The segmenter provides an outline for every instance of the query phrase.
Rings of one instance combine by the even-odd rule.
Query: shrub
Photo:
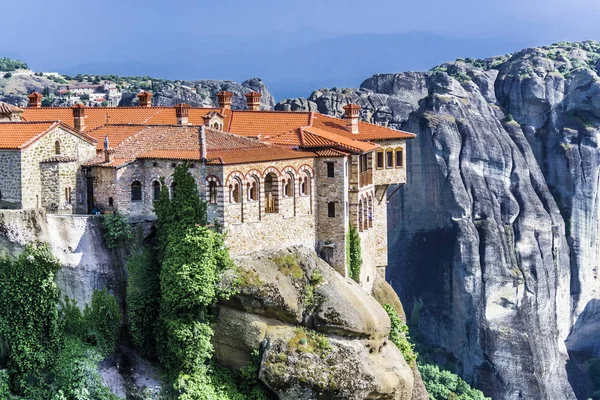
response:
[[[125,244],[133,238],[133,232],[127,220],[122,214],[116,212],[113,214],[105,214],[102,219],[102,225],[105,231],[104,236],[106,247],[110,249],[113,249]]]
[[[127,312],[129,328],[133,342],[142,353],[148,356],[154,356],[156,352],[156,336],[159,316],[160,294],[160,267],[151,249],[145,248],[135,252],[128,261],[126,268],[128,272],[127,287]]]
[[[44,374],[53,364],[59,349],[62,327],[58,310],[59,292],[53,277],[61,266],[53,257],[48,247],[44,245],[28,245],[25,250],[16,260],[4,259],[0,260],[0,335],[6,349],[6,355],[12,380],[16,385],[15,389],[30,398],[39,398],[39,394],[31,392],[36,384],[44,382]]]
[[[112,353],[116,348],[121,322],[121,314],[115,297],[104,289],[95,291],[92,296],[91,306],[86,305],[83,318],[88,329],[87,336],[87,340],[92,344],[96,344],[100,352],[107,355]]]
[[[352,226],[349,230],[347,238],[347,254],[349,275],[355,282],[359,282],[360,278],[360,274],[362,263],[362,259],[360,241],[360,237],[357,229]]]
[[[426,388],[432,400],[440,400],[456,398],[463,400],[488,400],[481,391],[471,388],[466,382],[456,375],[448,371],[442,370],[436,365],[426,364],[418,364],[419,371],[421,374]]]
[[[12,77],[12,73],[8,72],[4,74],[3,77],[3,78],[7,79]]]
[[[415,362],[417,358],[417,354],[414,351],[414,345],[410,343],[408,334],[409,330],[407,325],[403,323],[397,313],[391,305],[385,304],[383,307],[390,318],[391,326],[389,338],[399,349],[407,363],[412,366]]]
[[[55,368],[53,369],[54,381],[52,385],[54,395],[53,399],[76,399],[115,400],[117,399],[103,384],[97,365],[103,358],[98,350],[84,343],[78,338],[71,336],[67,336],[62,349],[59,354]]]

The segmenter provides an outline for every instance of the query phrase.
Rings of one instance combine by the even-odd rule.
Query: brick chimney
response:
[[[139,103],[141,107],[151,107],[152,103],[152,94],[148,92],[144,91],[140,92],[137,96],[139,100]]]
[[[257,92],[250,92],[245,95],[247,102],[247,106],[248,110],[253,111],[259,111],[260,109],[260,103],[261,93]]]
[[[188,125],[188,110],[192,107],[189,105],[184,103],[180,103],[175,106],[177,120],[177,124],[180,125]]]
[[[85,117],[86,119],[85,112],[86,107],[82,104],[74,104],[76,105],[72,106],[74,122],[74,129],[77,131],[83,131],[85,128]]]
[[[223,91],[216,93],[216,94],[220,108],[229,109],[231,110],[233,93],[228,91]]]
[[[42,104],[43,95],[37,92],[34,92],[30,94],[29,93],[28,98],[29,102],[28,107],[33,108],[41,108]]]
[[[347,121],[346,128],[349,131],[354,134],[359,134],[358,120],[359,122],[359,114],[361,107],[356,104],[349,104],[343,107],[345,113],[345,117]]]
[[[201,161],[204,162],[207,160],[207,148],[206,137],[205,126],[203,125],[199,127],[199,137],[200,157]]]

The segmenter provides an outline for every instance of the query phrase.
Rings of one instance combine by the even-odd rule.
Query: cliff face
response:
[[[341,107],[349,101],[362,105],[362,118],[417,133],[417,137],[409,144],[407,156],[408,182],[390,201],[389,216],[390,265],[387,277],[399,294],[408,313],[417,304],[414,314],[428,343],[445,348],[458,358],[458,372],[495,399],[535,398],[540,399],[587,398],[589,388],[579,368],[567,368],[567,349],[574,364],[579,356],[595,352],[599,328],[595,300],[598,296],[598,162],[597,136],[600,125],[600,80],[597,69],[600,45],[591,42],[558,44],[544,48],[524,50],[511,56],[447,63],[427,73],[381,74],[367,79],[359,89],[318,90],[308,99],[290,99],[279,103],[275,109],[308,109],[339,116],[343,114]]]

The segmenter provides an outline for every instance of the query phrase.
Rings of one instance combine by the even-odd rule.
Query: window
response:
[[[159,182],[158,181],[154,181],[152,184],[153,194],[153,201],[158,201],[160,197],[161,187]]]
[[[301,178],[300,187],[300,195],[307,195],[308,193],[308,177],[306,176],[303,178]]]
[[[230,192],[230,202],[233,203],[239,203],[240,199],[240,193],[239,182],[238,184],[237,182],[232,185],[229,186]]]
[[[336,216],[335,209],[335,202],[329,202],[328,205],[328,217],[332,218]]]
[[[176,168],[176,163],[172,163],[171,166],[172,168]]]
[[[402,168],[403,166],[403,149],[401,148],[397,148],[395,152],[396,162],[396,168]]]
[[[108,201],[109,207],[113,207],[114,205],[114,201],[113,197],[109,197]]]
[[[61,146],[60,141],[57,140],[55,143],[55,153],[56,155],[60,155],[61,153]]]
[[[72,188],[68,187],[66,188],[65,189],[65,204],[70,205],[71,203],[71,189]]]
[[[377,152],[376,161],[376,168],[379,169],[383,169],[384,167],[384,153],[383,151],[379,151]]]
[[[335,176],[334,163],[335,162],[327,162],[327,177],[333,177]]]
[[[131,201],[141,201],[142,199],[142,185],[140,181],[134,181],[131,185]]]
[[[189,168],[195,168],[196,166],[196,164],[195,163],[191,163],[189,166]]]
[[[214,181],[210,181],[209,184],[209,203],[212,204],[216,204],[217,202],[218,193],[217,190],[217,183]]]
[[[172,182],[170,186],[170,193],[171,199],[173,199],[175,195],[175,191],[177,186],[175,182]]]
[[[158,167],[158,163],[154,162],[153,165],[154,168]]]
[[[257,191],[258,185],[256,180],[254,178],[253,181],[250,183],[248,183],[248,200],[251,201],[256,201],[258,198]]]
[[[387,150],[386,151],[386,168],[393,168],[394,166],[393,154],[393,150],[389,149]]]
[[[285,178],[282,180],[283,190],[283,196],[286,197],[292,197],[293,195],[293,182],[292,178]]]

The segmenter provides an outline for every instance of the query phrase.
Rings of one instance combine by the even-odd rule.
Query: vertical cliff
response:
[[[362,105],[362,118],[417,133],[417,137],[407,148],[408,183],[390,200],[389,221],[390,266],[387,277],[399,294],[407,311],[422,303],[420,313],[414,312],[426,342],[446,349],[458,358],[458,372],[495,399],[559,399],[586,398],[589,394],[581,368],[567,369],[568,352],[575,363],[574,353],[591,355],[597,346],[598,327],[594,301],[598,296],[598,159],[597,138],[600,125],[600,79],[598,75],[600,44],[588,42],[559,44],[483,60],[460,60],[442,65],[427,73],[380,74],[367,79],[359,89],[319,89],[308,99],[290,99],[277,104],[276,109],[308,109],[341,116],[341,106],[351,101]]]

